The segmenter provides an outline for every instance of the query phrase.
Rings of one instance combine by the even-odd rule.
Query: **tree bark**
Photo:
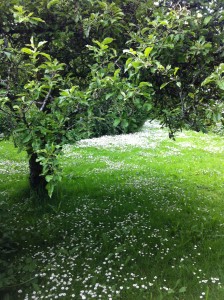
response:
[[[44,176],[41,175],[43,170],[43,168],[40,163],[40,162],[37,161],[37,155],[36,153],[32,153],[29,160],[29,168],[30,174],[29,179],[31,188],[34,190],[44,190],[46,186],[47,183],[44,177]]]

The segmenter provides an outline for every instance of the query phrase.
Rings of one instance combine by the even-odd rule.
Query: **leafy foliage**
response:
[[[87,0],[83,1],[44,0],[30,1],[11,0],[0,2],[0,66],[1,130],[11,133],[17,146],[27,151],[30,161],[31,177],[42,177],[50,196],[60,176],[60,170],[57,160],[63,144],[87,137],[99,136],[107,134],[129,133],[137,130],[147,118],[157,118],[170,129],[170,137],[173,137],[175,131],[184,127],[205,131],[208,126],[222,120],[223,98],[223,24],[224,18],[223,1],[217,0],[208,4],[206,0],[172,1],[167,0],[155,2],[150,0],[100,1]],[[39,182],[31,178],[31,184],[39,186]]]

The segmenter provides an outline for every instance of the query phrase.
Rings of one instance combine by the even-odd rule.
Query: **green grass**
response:
[[[18,154],[10,142],[0,142],[0,204],[1,220],[0,231],[4,235],[0,239],[1,254],[0,291],[3,299],[122,299],[126,300],[159,299],[209,299],[220,300],[224,299],[224,144],[222,137],[190,132],[178,135],[176,142],[164,137],[164,132],[153,127],[149,129],[149,144],[156,141],[156,147],[122,146],[101,147],[93,144],[84,144],[66,147],[64,155],[61,160],[63,168],[63,180],[57,188],[52,200],[38,199],[28,190],[28,172],[25,153]]]

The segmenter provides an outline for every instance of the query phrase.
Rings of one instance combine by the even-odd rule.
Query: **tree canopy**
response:
[[[51,197],[55,184],[60,178],[60,169],[57,159],[65,143],[77,141],[83,138],[111,134],[135,132],[148,118],[161,120],[161,124],[169,127],[171,138],[175,131],[184,127],[193,129],[206,131],[207,127],[223,118],[224,81],[223,77],[224,69],[223,59],[224,55],[224,4],[222,0],[214,0],[210,2],[204,0],[176,1],[163,0],[155,1],[147,0],[103,1],[87,0],[78,1],[66,0],[38,0],[34,1],[14,0],[1,0],[0,8],[0,127],[5,137],[12,136],[17,147],[28,152],[30,167],[30,183],[33,188],[46,186]]]

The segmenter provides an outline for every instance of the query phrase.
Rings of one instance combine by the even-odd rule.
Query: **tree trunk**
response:
[[[40,163],[36,161],[37,159],[37,155],[36,153],[32,153],[29,160],[29,165],[30,175],[29,177],[30,185],[32,189],[40,191],[45,189],[47,183],[44,177],[44,176],[41,175],[43,168]]]

